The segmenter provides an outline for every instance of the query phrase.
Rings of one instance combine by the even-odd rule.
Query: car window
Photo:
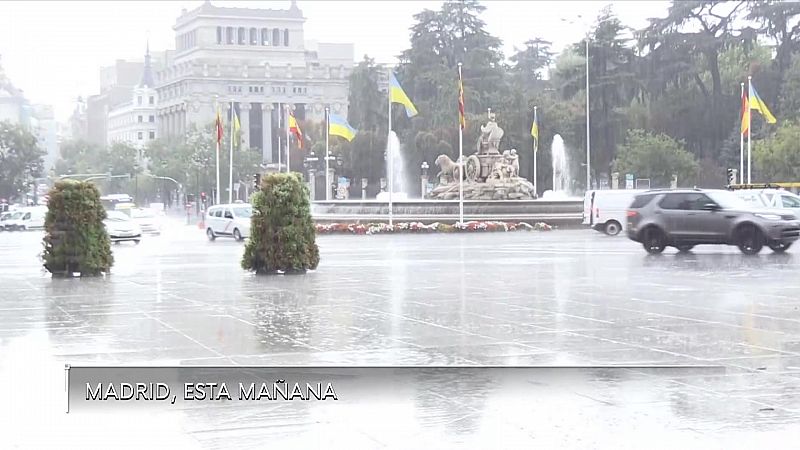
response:
[[[760,194],[753,192],[747,192],[741,191],[737,192],[737,196],[743,200],[746,204],[753,206],[762,207],[766,206]]]
[[[252,209],[248,207],[234,207],[233,210],[234,213],[237,218],[250,218],[252,214]]]
[[[642,194],[644,195],[639,195],[634,198],[634,200],[630,206],[630,208],[641,208],[649,204],[652,199],[657,195],[653,194]]]
[[[663,199],[660,201],[659,206],[664,209],[684,209],[680,206],[687,204],[689,194],[679,193],[671,193],[665,195]]]
[[[783,207],[786,208],[800,208],[800,198],[792,196],[786,195],[782,195],[781,198]]]
[[[775,206],[775,198],[774,194],[769,193],[765,193],[764,195],[763,193],[765,205],[770,207]]]
[[[233,214],[232,214],[230,209],[225,209],[223,217],[226,218],[233,218]]]

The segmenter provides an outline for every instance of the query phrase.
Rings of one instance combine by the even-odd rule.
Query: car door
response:
[[[230,208],[226,207],[222,213],[222,218],[223,230],[220,232],[223,234],[232,234],[234,227],[234,217],[232,212]]]
[[[687,227],[691,230],[686,234],[691,234],[696,236],[698,241],[711,243],[724,242],[727,235],[728,223],[732,217],[724,211],[715,201],[705,194],[701,193],[689,194],[688,204],[689,210],[687,214]],[[715,209],[708,209],[712,207]]]
[[[215,233],[222,233],[224,228],[224,224],[222,218],[222,208],[220,207],[213,211],[213,229]]]
[[[792,195],[782,194],[781,197],[781,206],[788,209],[800,220],[800,199],[796,196]]]
[[[684,238],[689,229],[687,221],[688,193],[666,193],[658,204],[659,208],[654,213],[663,215],[660,221],[664,225],[665,231],[671,239],[680,240]]]

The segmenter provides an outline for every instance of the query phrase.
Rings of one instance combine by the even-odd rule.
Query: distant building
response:
[[[2,61],[0,58],[0,121],[8,121],[15,124],[30,125],[30,106],[21,89],[16,88],[6,76],[2,65]]]
[[[303,28],[305,19],[294,1],[287,10],[239,8],[214,6],[207,1],[196,9],[183,12],[175,23],[176,47],[175,55],[168,55],[164,69],[156,73],[158,97],[158,135],[180,138],[193,123],[199,128],[214,122],[216,103],[228,121],[230,105],[232,101],[240,119],[243,145],[261,150],[263,162],[277,162],[280,139],[284,139],[285,109],[282,105],[290,104],[298,120],[308,119],[322,122],[325,107],[329,105],[334,113],[347,115],[348,77],[353,67],[354,53],[352,44],[305,44]]]
[[[78,97],[76,100],[75,106],[71,115],[68,121],[68,126],[63,130],[62,139],[88,140],[88,129],[87,108],[87,104],[83,97]]]
[[[157,108],[157,92],[156,92],[150,53],[148,44],[140,79],[132,91],[128,102],[119,105],[108,111],[107,124],[107,141],[110,145],[115,142],[125,142],[141,148],[157,137],[157,126],[156,122]]]
[[[60,145],[58,132],[59,125],[55,119],[54,110],[51,105],[34,104],[31,108],[31,127],[32,131],[36,136],[39,147],[47,152],[43,158],[45,174],[54,167],[55,163],[60,158]]]

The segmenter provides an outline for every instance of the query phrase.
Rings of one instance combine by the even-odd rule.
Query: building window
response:
[[[260,31],[261,35],[261,45],[266,46],[269,44],[269,36],[268,29],[263,27]]]
[[[149,139],[151,140],[155,139],[155,131],[149,131]]]
[[[139,131],[137,134],[137,139],[141,141],[142,139],[143,141],[143,132]]]
[[[138,123],[142,123],[143,121],[143,117],[144,116],[141,115],[137,116],[137,121]]]
[[[238,38],[237,42],[239,45],[243,45],[246,43],[245,28],[243,27],[239,27],[237,31],[237,34]]]
[[[142,98],[143,97],[139,96],[138,95],[137,100],[138,105],[142,105]]]
[[[155,121],[155,116],[153,115],[149,115],[148,120],[150,123],[154,123]]]
[[[149,96],[149,105],[154,105],[155,101],[154,100],[154,96]]]
[[[276,29],[273,30],[272,43],[273,46],[277,46],[280,45],[280,30],[276,28]]]
[[[284,37],[283,42],[284,46],[289,46],[289,31],[290,30],[286,29],[284,31]]]
[[[256,28],[250,28],[249,32],[250,44],[251,45],[258,45],[258,32]]]
[[[222,44],[223,42],[223,31],[222,27],[217,26],[216,29],[217,44]]]
[[[233,27],[226,27],[226,44],[233,44],[234,42],[234,31]]]

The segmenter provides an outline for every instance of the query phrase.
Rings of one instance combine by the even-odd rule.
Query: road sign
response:
[[[634,175],[629,173],[625,175],[626,186],[625,189],[633,189],[634,187]]]

